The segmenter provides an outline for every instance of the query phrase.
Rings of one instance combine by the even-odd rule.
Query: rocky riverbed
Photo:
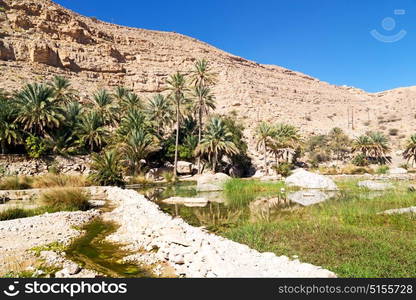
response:
[[[31,249],[52,244],[68,245],[72,239],[80,235],[83,231],[76,229],[89,222],[100,214],[100,210],[91,210],[84,212],[61,212],[50,214],[46,214],[28,218],[24,218],[0,222],[0,275],[5,275],[11,271],[20,272],[28,268],[32,269],[38,260]],[[53,265],[59,268],[68,263],[61,254],[50,251],[41,254],[49,265]]]
[[[98,193],[108,199],[108,204],[115,209],[102,211],[94,210],[86,212],[65,212],[0,222],[0,249],[3,254],[0,261],[0,270],[13,270],[12,264],[21,264],[32,261],[28,257],[34,258],[29,250],[35,247],[56,243],[67,245],[75,238],[81,235],[82,231],[77,229],[99,216],[105,221],[116,223],[120,227],[105,239],[119,244],[132,253],[122,259],[127,263],[136,263],[143,266],[151,267],[156,276],[205,277],[337,277],[334,273],[317,266],[290,259],[284,256],[277,256],[273,253],[261,253],[246,246],[209,233],[202,228],[193,227],[180,218],[175,218],[161,211],[157,205],[135,191],[113,187],[92,189],[92,193]],[[66,259],[62,251],[41,251],[41,257],[50,265],[63,269],[55,274],[60,277],[95,277],[94,272],[83,270]]]
[[[279,257],[272,253],[260,253],[246,246],[209,233],[200,228],[194,227],[188,224],[180,218],[173,218],[160,210],[158,206],[133,190],[124,190],[117,188],[110,188],[108,192],[108,198],[117,206],[107,218],[119,223],[120,227],[115,233],[107,238],[113,241],[128,244],[131,250],[144,251],[148,254],[131,256],[130,260],[136,259],[140,262],[148,260],[149,263],[160,262],[168,263],[175,271],[178,276],[189,277],[336,277],[334,273],[316,266],[290,259],[284,256]]]

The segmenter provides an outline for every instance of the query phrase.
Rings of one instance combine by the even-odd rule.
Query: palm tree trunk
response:
[[[264,174],[268,175],[269,171],[268,170],[267,153],[267,146],[265,141],[264,143],[264,157],[265,167],[265,171],[266,173]]]
[[[6,153],[6,149],[5,142],[3,139],[1,142],[1,154],[5,154]]]
[[[175,152],[174,169],[174,178],[176,178],[177,174],[178,153],[179,137],[179,99],[177,102],[176,114],[177,116],[176,129],[176,135]]]
[[[213,160],[213,172],[216,173],[217,161],[217,153],[215,150]]]
[[[202,110],[200,105],[199,110],[199,117],[198,121],[199,123],[198,128],[199,126],[198,139],[198,145],[200,145],[202,136]],[[197,160],[197,164],[198,174],[201,174],[201,156],[198,156]]]

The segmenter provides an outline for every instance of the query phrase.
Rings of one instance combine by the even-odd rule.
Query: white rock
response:
[[[303,206],[308,206],[323,202],[329,199],[335,195],[335,193],[333,192],[325,192],[318,190],[302,190],[293,193],[289,193],[288,195],[288,199],[293,202],[297,203]]]
[[[385,183],[368,180],[364,181],[361,181],[357,184],[359,187],[366,188],[370,190],[378,191],[382,191],[390,189],[394,188],[392,187],[394,186],[390,183],[386,182]]]
[[[224,186],[225,182],[231,179],[231,177],[223,173],[209,174],[208,173],[200,176],[197,180],[197,188],[195,188],[199,191],[220,191],[224,189]]]
[[[389,170],[389,174],[394,175],[406,174],[409,172],[406,169],[402,168],[394,168]]]
[[[293,186],[308,189],[318,189],[334,191],[338,189],[336,185],[333,180],[328,177],[310,172],[303,169],[298,169],[290,176],[286,178],[285,183],[289,186]]]

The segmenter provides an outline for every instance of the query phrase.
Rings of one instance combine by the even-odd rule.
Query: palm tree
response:
[[[361,152],[362,155],[367,158],[371,158],[375,159],[379,163],[385,163],[390,161],[390,158],[387,157],[387,155],[390,151],[390,147],[388,145],[388,140],[382,133],[376,132],[370,132],[365,135],[359,136],[353,143],[352,152]]]
[[[329,132],[328,136],[328,140],[329,146],[331,150],[335,154],[337,159],[339,160],[345,158],[345,154],[349,152],[349,149],[351,145],[351,142],[349,138],[344,132],[341,128],[335,127]]]
[[[411,161],[412,161],[412,166],[416,161],[416,134],[413,135],[412,134],[407,142],[406,148],[403,154],[404,160],[405,158],[408,162]]]
[[[160,94],[156,94],[153,98],[149,100],[147,107],[147,114],[150,121],[156,124],[156,131],[159,136],[163,136],[163,128],[166,124],[170,124],[172,120],[172,108],[171,103],[168,98]]]
[[[142,128],[138,129],[135,129],[130,133],[125,142],[121,144],[120,151],[124,161],[132,172],[133,176],[134,175],[141,171],[141,166],[142,160],[146,159],[149,154],[154,150],[155,140],[153,136],[147,132]]]
[[[104,126],[102,118],[100,114],[95,111],[92,111],[82,116],[76,130],[77,135],[79,140],[78,143],[83,146],[89,146],[90,153],[94,151],[94,149],[98,150],[102,147],[106,140],[109,134],[107,130]]]
[[[119,102],[121,102],[130,92],[130,90],[122,86],[117,86],[112,96]]]
[[[263,148],[263,152],[265,165],[266,174],[268,174],[268,163],[267,158],[268,148],[272,143],[273,145],[273,138],[275,134],[275,128],[268,123],[263,121],[257,126],[256,131],[257,143],[256,147],[258,151],[261,148]]]
[[[54,100],[54,93],[53,89],[44,85],[38,84],[27,84],[15,97],[16,105],[18,109],[18,115],[15,121],[22,123],[23,129],[38,135],[44,135],[46,130],[57,128],[62,124],[65,118],[63,111]]]
[[[203,119],[204,115],[207,115],[211,109],[214,110],[215,108],[215,96],[211,92],[210,88],[202,85],[197,85],[194,89],[193,93],[194,103],[194,110],[198,117],[198,144],[200,144],[202,137]],[[197,162],[198,173],[202,172],[201,171],[200,164],[200,157],[198,157],[198,164]]]
[[[175,148],[174,171],[174,175],[176,179],[177,173],[178,152],[179,140],[179,133],[181,113],[181,105],[186,101],[185,94],[188,90],[186,85],[186,81],[184,75],[178,72],[169,77],[167,81],[167,88],[169,91],[169,98],[173,101],[175,105],[176,115],[176,137]]]
[[[223,154],[229,155],[238,154],[239,150],[233,141],[233,135],[225,125],[221,119],[216,117],[211,119],[208,125],[200,144],[196,147],[195,153],[197,156],[201,156],[205,154],[209,156],[209,160],[212,164],[214,174],[217,169],[217,163]]]
[[[101,116],[102,116],[104,124],[109,124],[116,125],[117,123],[117,106],[115,102],[114,104],[113,97],[104,89],[100,89],[102,90],[99,90],[93,94],[93,103],[94,107]]]
[[[114,150],[110,150],[112,151],[107,151],[101,154],[94,153],[92,156],[92,161],[91,168],[93,172],[90,176],[93,182],[103,186],[109,186],[113,185],[118,186],[124,186],[123,175],[122,177],[121,159],[119,154]]]
[[[121,98],[120,106],[122,110],[124,112],[130,109],[143,109],[143,104],[139,96],[136,94],[132,92],[128,92],[126,95]]]
[[[205,59],[201,59],[203,60],[198,60],[195,62],[194,69],[191,73],[191,82],[195,87],[198,86],[202,87],[205,86],[209,86],[215,84],[217,79],[217,75],[210,67],[209,62]]]
[[[83,113],[83,109],[82,105],[78,102],[69,102],[65,107],[66,122],[68,127],[71,129],[75,129]]]
[[[77,93],[75,89],[71,88],[71,84],[69,80],[63,77],[59,76],[54,76],[51,82],[48,83],[48,86],[52,89],[53,93],[53,96],[55,100],[59,104],[66,104],[70,102],[75,100]]]
[[[16,115],[15,111],[11,104],[7,99],[0,96],[0,139],[1,153],[4,154],[6,153],[6,145],[11,145],[17,143],[20,139],[20,132],[17,125],[14,122]]]
[[[299,144],[301,137],[299,131],[296,127],[289,124],[285,124],[277,124],[274,128],[273,132],[272,141],[270,147],[277,157],[279,156],[284,157],[286,154],[286,161],[289,157],[289,154],[297,148]]]
[[[148,125],[147,123],[146,116],[140,111],[136,109],[129,109],[126,114],[126,116],[121,119],[120,125],[118,129],[117,130],[117,134],[120,141],[125,141],[129,134],[134,130],[148,129]]]

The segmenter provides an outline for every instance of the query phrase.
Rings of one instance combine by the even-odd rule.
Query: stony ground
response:
[[[191,226],[179,218],[173,218],[160,210],[158,206],[133,190],[126,190],[115,188],[95,189],[101,196],[106,193],[110,203],[116,209],[102,213],[96,210],[85,212],[64,212],[49,214],[28,218],[0,222],[0,250],[3,254],[0,258],[0,270],[22,270],[34,263],[35,259],[29,250],[33,248],[54,243],[66,244],[72,239],[80,235],[80,231],[76,229],[99,215],[106,221],[113,221],[120,225],[119,229],[107,239],[124,245],[137,253],[124,258],[127,261],[154,267],[155,274],[161,276],[206,277],[335,277],[334,273],[316,266],[289,259],[284,256],[277,257],[274,253],[260,253],[246,246],[206,232],[203,229]],[[66,260],[62,252],[42,251],[41,256],[48,264],[57,266],[64,269],[57,273],[57,277],[73,277],[94,276],[93,272],[88,271],[79,273],[79,267]]]
[[[120,229],[108,238],[113,241],[128,244],[131,250],[151,252],[153,254],[140,255],[136,258],[142,262],[147,260],[152,263],[156,261],[169,263],[175,270],[177,275],[187,277],[335,277],[334,273],[316,266],[289,259],[288,257],[282,256],[278,257],[272,253],[260,253],[246,246],[206,232],[202,229],[191,226],[179,218],[173,218],[160,210],[156,204],[134,191],[111,188],[108,192],[108,197],[117,204],[117,208],[112,211],[106,218],[120,223]]]
[[[72,239],[80,235],[82,232],[74,228],[87,223],[95,217],[100,214],[98,210],[93,210],[85,212],[60,212],[32,217],[0,222],[0,275],[3,275],[9,271],[23,271],[37,260],[29,250],[35,247],[44,246],[53,243],[67,244]]]

